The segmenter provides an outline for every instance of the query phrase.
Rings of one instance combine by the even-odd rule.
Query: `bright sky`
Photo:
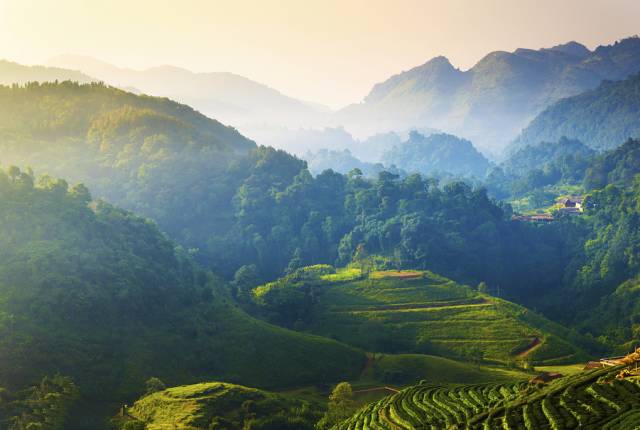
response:
[[[466,69],[492,50],[513,50],[519,47],[539,48],[575,40],[593,48],[640,32],[640,0],[634,0],[238,0],[0,0],[0,57],[27,64],[42,63],[52,56],[65,53],[89,55],[117,65],[136,68],[170,64],[196,71],[225,71],[237,73],[273,87],[291,96],[336,107],[361,100],[374,84],[394,74],[420,64],[437,55],[446,55],[455,66]]]

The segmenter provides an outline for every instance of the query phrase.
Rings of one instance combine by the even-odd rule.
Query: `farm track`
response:
[[[522,351],[516,355],[519,358],[523,358],[527,356],[540,346],[542,343],[539,337],[535,337],[529,345]]]
[[[333,312],[338,313],[354,313],[373,312],[396,311],[404,311],[419,310],[435,308],[439,308],[443,309],[450,308],[457,308],[477,306],[491,306],[492,304],[483,298],[478,299],[455,301],[438,302],[418,303],[397,304],[385,305],[376,305],[357,307],[341,307]]]

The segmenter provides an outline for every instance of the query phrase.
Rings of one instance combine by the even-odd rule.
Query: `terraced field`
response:
[[[366,280],[353,276],[328,275],[326,284],[318,295],[314,321],[309,330],[317,334],[333,338],[369,351],[393,353],[422,353],[476,361],[488,361],[502,363],[518,359],[552,363],[584,360],[584,355],[578,348],[564,340],[567,336],[566,330],[527,309],[504,300],[480,293],[430,272],[410,271],[382,271],[372,273]]]
[[[640,426],[640,384],[637,378],[615,379],[624,365],[613,368],[598,369],[555,380],[547,385],[537,386],[524,383],[467,385],[451,388],[429,385],[417,385],[362,408],[353,417],[334,428],[334,430],[393,430],[462,428],[479,429],[518,429],[539,430],[550,429],[557,430],[578,428],[590,429],[630,430]]]

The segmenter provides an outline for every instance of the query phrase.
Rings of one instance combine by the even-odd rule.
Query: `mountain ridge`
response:
[[[362,102],[345,107],[332,117],[332,121],[345,127],[357,135],[361,135],[417,126],[429,126],[471,140],[487,153],[498,153],[541,111],[555,101],[595,88],[602,80],[622,79],[640,70],[640,37],[630,37],[609,45],[600,46],[591,51],[576,41],[537,50],[520,48],[512,52],[496,51],[487,54],[468,70],[462,71],[456,68],[443,56],[436,57],[421,65],[395,75],[375,85]]]

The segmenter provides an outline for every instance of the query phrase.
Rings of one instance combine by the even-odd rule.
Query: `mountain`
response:
[[[286,330],[252,318],[236,307],[224,283],[195,264],[186,253],[165,237],[153,223],[103,202],[93,201],[84,185],[69,187],[65,181],[44,177],[37,178],[14,167],[0,172],[0,331],[0,387],[19,390],[36,383],[45,375],[59,374],[71,377],[80,389],[81,400],[104,407],[99,410],[78,411],[75,422],[80,428],[99,428],[98,423],[123,403],[142,392],[145,380],[155,376],[171,384],[209,380],[223,380],[267,388],[283,388],[308,384],[329,383],[358,375],[366,360],[363,352],[331,340]],[[81,426],[85,418],[92,423]]]
[[[418,132],[411,132],[407,141],[395,146],[384,154],[382,158],[386,164],[395,166],[410,173],[420,173],[426,175],[446,174],[446,175],[483,178],[490,164],[488,160],[468,141],[452,135],[440,133],[430,135],[426,137]]]
[[[575,42],[541,50],[519,49],[513,52],[491,52],[466,72],[457,69],[444,57],[437,57],[422,65],[394,76],[374,86],[363,102],[349,106],[336,113],[332,120],[358,135],[422,126],[428,126],[469,139],[485,152],[497,154],[539,113],[555,101],[595,88],[604,80],[624,79],[640,70],[640,38],[634,37],[606,46],[601,46],[592,51]]]
[[[126,88],[134,88],[149,95],[167,97],[192,106],[209,116],[236,127],[251,136],[253,130],[265,125],[296,127],[312,125],[328,113],[328,109],[289,97],[272,88],[238,75],[224,72],[196,73],[182,68],[171,66],[162,66],[141,70],[122,68],[89,57],[73,55],[62,55],[48,60],[47,65],[77,70],[97,78],[111,85]]]
[[[54,67],[34,66],[26,66],[16,63],[4,60],[0,60],[0,85],[24,84],[30,82],[72,81],[82,83],[87,83],[96,81],[97,80],[81,72]]]
[[[555,141],[564,136],[581,141],[591,147],[597,149],[612,149],[629,139],[640,137],[640,74],[636,74],[624,80],[614,82],[610,81],[603,82],[598,88],[573,97],[563,99],[551,105],[537,116],[521,133],[510,148],[512,150],[543,141]]]

